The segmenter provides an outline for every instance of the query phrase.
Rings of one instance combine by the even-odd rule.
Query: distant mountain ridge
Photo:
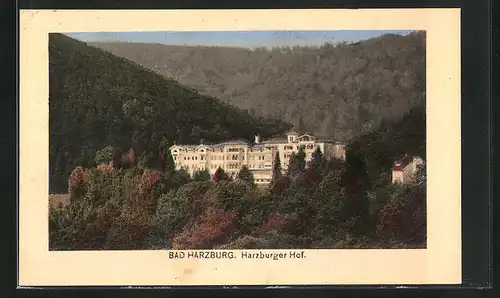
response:
[[[252,139],[255,133],[259,133],[265,137],[288,130],[292,126],[280,120],[253,117],[246,112],[223,102],[218,99],[200,94],[195,90],[183,86],[177,82],[159,75],[128,60],[113,55],[105,51],[90,46],[61,34],[49,34],[49,104],[50,156],[49,160],[50,188],[51,192],[66,192],[68,174],[77,166],[88,166],[93,164],[96,151],[108,146],[112,146],[116,154],[123,154],[133,147],[139,160],[147,165],[154,165],[162,148],[175,142],[184,143],[198,143],[202,140],[209,142],[218,142],[233,138],[241,138]]]
[[[426,53],[425,31],[417,31],[404,36],[392,34],[353,43],[327,44],[320,47],[285,47],[269,49],[259,48],[252,50],[243,48],[176,46],[157,44],[104,42],[90,44],[127,59],[208,95],[213,96],[240,108],[248,110],[251,115],[277,117],[299,126],[301,119],[306,129],[316,134],[329,135],[345,140],[372,131],[384,120],[398,120],[413,107],[425,105]]]

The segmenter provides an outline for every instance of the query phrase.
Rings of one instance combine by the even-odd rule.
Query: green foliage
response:
[[[180,169],[180,170],[167,174],[164,183],[164,192],[166,192],[170,190],[179,188],[179,187],[188,183],[192,181],[188,172],[184,169]]]
[[[190,47],[150,44],[124,43],[94,43],[99,47],[117,55],[126,58],[166,76],[178,80],[182,84],[251,112],[257,116],[274,116],[294,124],[300,129],[305,128],[315,135],[332,135],[340,139],[348,139],[371,131],[377,127],[387,118],[397,120],[413,106],[425,104],[426,68],[426,33],[421,31],[402,36],[390,34],[354,43],[328,43],[322,46],[303,46],[253,50],[241,48],[207,47]]]
[[[164,155],[164,162],[163,160],[164,168],[164,172],[166,173],[170,173],[174,172],[175,168],[175,164],[172,156],[170,150],[166,149]]]
[[[298,152],[297,153],[293,152],[291,154],[289,164],[287,171],[287,176],[293,178],[295,177],[304,170],[306,165],[305,156],[306,156],[304,147],[300,147]]]
[[[207,169],[203,169],[205,170],[197,171],[193,174],[193,180],[196,181],[209,181],[211,178],[209,171]]]
[[[251,202],[256,194],[256,189],[253,188],[253,186],[242,180],[236,180],[231,182],[225,181],[221,181],[212,187],[210,192],[207,197],[218,205],[225,211],[231,210],[235,210],[238,214],[242,214],[246,207],[248,202]]]
[[[227,173],[222,169],[223,168],[218,167],[212,178],[214,179],[212,180],[216,182],[225,181],[229,181],[231,180]]]
[[[245,182],[252,186],[255,186],[254,181],[254,177],[252,173],[250,171],[247,166],[244,165],[240,170],[237,175],[237,179]]]
[[[199,201],[210,186],[210,181],[205,181],[203,182],[193,182],[185,185],[176,190],[171,191],[161,196],[158,201],[158,205],[154,219],[153,218],[154,230],[153,239],[148,239],[150,244],[156,241],[155,246],[159,245],[164,247],[171,243],[172,239],[176,232],[178,232],[188,223],[193,220],[197,214],[196,209],[196,202]]]
[[[426,153],[426,117],[425,106],[419,106],[412,109],[399,121],[388,121],[380,126],[376,131],[370,133],[354,139],[349,145],[347,151],[347,158],[351,155],[359,160],[363,159],[370,181],[376,184],[384,173],[388,173],[393,165],[394,161],[403,157],[407,154],[410,156],[419,156],[425,159]]]
[[[299,249],[304,247],[304,242],[302,238],[287,233],[274,231],[270,231],[260,236],[255,236],[245,235],[234,240],[234,241],[219,247],[221,249]]]
[[[97,152],[106,146],[111,146],[121,155],[133,147],[137,154],[140,167],[160,168],[158,153],[162,142],[197,143],[201,137],[208,142],[218,142],[233,138],[242,138],[251,139],[257,130],[264,138],[284,131],[292,126],[280,120],[254,118],[246,112],[210,96],[203,95],[174,81],[100,49],[90,46],[61,34],[49,34],[49,123],[50,139],[49,158],[50,192],[67,189],[66,181],[69,174],[78,165],[89,166],[93,163]],[[107,160],[110,155],[104,154],[104,159],[99,156],[98,161]]]
[[[321,150],[318,146],[314,152],[312,154],[312,158],[310,162],[309,166],[314,169],[322,169],[324,166],[326,161],[324,156]]]
[[[306,168],[304,147],[291,156],[288,174],[282,178],[278,154],[271,189],[260,189],[252,186],[248,169],[242,169],[234,182],[220,167],[211,181],[207,172],[197,172],[191,178],[185,170],[167,169],[169,140],[192,142],[203,138],[214,141],[231,136],[251,137],[256,129],[279,130],[287,126],[280,121],[252,118],[249,113],[240,111],[181,86],[100,51],[59,35],[51,35],[51,77],[55,76],[54,69],[65,75],[51,79],[51,177],[67,172],[70,198],[68,207],[51,208],[49,215],[49,246],[51,250],[86,249],[120,249],[225,248],[229,249],[352,248],[413,248],[426,246],[426,167],[417,172],[414,183],[406,185],[391,184],[390,171],[393,161],[407,154],[425,157],[425,107],[414,101],[416,107],[398,121],[387,121],[371,132],[355,138],[347,147],[347,160],[325,160],[319,148],[314,152],[311,164]],[[321,60],[342,48],[345,55],[368,55],[367,61],[378,56],[364,51],[370,48],[368,42],[358,45],[326,45],[317,50]],[[128,154],[134,160],[135,149],[139,157],[126,168],[116,164],[87,168],[74,166],[82,164],[108,160],[111,151]],[[361,87],[353,102],[373,101],[383,88]],[[370,118],[366,110],[347,104],[336,112],[366,120]],[[405,82],[407,78],[398,71],[402,67],[391,59],[378,62],[399,74],[398,80]],[[285,49],[274,50],[274,54],[294,56],[300,50],[306,59],[309,50],[298,47],[289,52]],[[354,90],[352,75],[337,66],[347,85]],[[341,83],[330,93],[351,96]],[[370,73],[351,59],[348,65],[362,74]],[[387,36],[377,41],[399,44],[400,37]],[[304,126],[314,126],[307,115],[303,115]],[[328,116],[324,123],[333,126],[335,118]],[[387,89],[382,101],[390,102]],[[310,86],[315,93],[322,86]],[[82,73],[89,81],[81,83]],[[345,120],[355,126],[358,120]],[[401,51],[411,55],[403,45]],[[412,59],[421,60],[415,52]],[[311,115],[317,109],[311,104]],[[267,49],[256,53],[267,54]],[[89,69],[89,60],[95,69]]]
[[[279,152],[276,152],[273,166],[272,179],[272,184],[274,185],[278,180],[282,178],[282,169],[280,157]]]
[[[115,149],[113,148],[114,147],[109,145],[96,152],[94,160],[96,164],[100,164],[107,163],[112,162],[115,156]]]

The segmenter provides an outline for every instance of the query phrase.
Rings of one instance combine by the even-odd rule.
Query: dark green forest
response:
[[[196,47],[135,43],[90,43],[114,54],[131,60],[160,74],[172,78],[205,94],[219,98],[226,102],[248,111],[252,115],[278,117],[299,127],[303,123],[303,129],[318,135],[331,135],[338,139],[347,140],[374,130],[385,120],[398,120],[412,107],[425,105],[426,53],[425,31],[418,31],[405,36],[390,34],[354,43],[325,44],[319,47],[303,46],[249,49],[221,47]]]
[[[195,90],[181,86],[178,82],[168,79],[129,61],[60,34],[50,34],[49,39],[50,176],[50,193],[66,193],[68,175],[77,166],[95,166],[95,153],[108,145],[112,155],[117,158],[132,148],[143,166],[158,167],[163,149],[175,142],[185,143],[216,142],[238,137],[250,139],[258,132],[264,137],[288,130],[292,126],[280,120],[251,116],[248,112],[236,108],[213,97],[201,95]]]
[[[426,248],[426,168],[419,170],[413,184],[391,184],[390,172],[392,164],[387,161],[402,157],[413,148],[417,154],[425,153],[425,109],[414,109],[398,122],[388,122],[375,131],[355,140],[349,147],[346,160],[326,160],[318,148],[307,167],[301,150],[291,158],[289,169],[285,174],[275,168],[272,182],[269,187],[262,188],[254,185],[251,172],[244,167],[234,181],[220,168],[212,178],[205,172],[196,173],[192,178],[184,170],[174,170],[171,156],[167,153],[162,171],[138,167],[131,156],[129,166],[104,166],[89,168],[77,167],[69,177],[70,205],[50,209],[50,250],[199,249],[219,248],[224,249],[346,248]]]
[[[69,194],[69,203],[51,207],[49,215],[49,249],[55,250],[199,249],[360,248],[426,248],[426,170],[421,168],[411,184],[391,183],[391,168],[394,161],[408,155],[426,156],[425,71],[425,33],[418,32],[405,36],[387,35],[353,44],[325,45],[317,48],[307,47],[264,49],[196,48],[133,44],[119,45],[116,49],[134,49],[127,52],[133,62],[59,34],[49,36],[50,174],[50,192]],[[234,180],[220,168],[212,178],[206,170],[190,176],[186,171],[175,169],[172,157],[166,148],[174,143],[220,142],[232,138],[251,138],[258,132],[264,138],[288,130],[293,124],[302,129],[349,139],[345,160],[326,160],[321,151],[317,149],[310,164],[306,164],[302,150],[292,155],[286,173],[274,167],[272,182],[266,188],[255,185],[250,171],[244,166]],[[163,68],[153,70],[153,64]]]

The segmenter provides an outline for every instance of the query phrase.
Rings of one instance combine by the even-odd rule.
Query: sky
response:
[[[335,43],[340,42],[353,42],[378,36],[389,33],[396,34],[405,35],[411,32],[407,30],[400,30],[396,31],[390,30],[386,31],[374,30],[343,30],[341,31],[199,31],[195,32],[187,31],[123,32],[94,32],[66,33],[66,35],[85,42],[106,41],[138,42],[143,43],[155,43],[173,45],[208,46],[224,46],[254,48],[263,46],[265,47],[282,46],[305,45],[321,45],[327,42]]]

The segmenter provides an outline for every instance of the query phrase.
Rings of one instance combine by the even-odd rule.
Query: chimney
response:
[[[260,142],[260,136],[257,134],[256,133],[254,143],[257,144],[261,143]]]

